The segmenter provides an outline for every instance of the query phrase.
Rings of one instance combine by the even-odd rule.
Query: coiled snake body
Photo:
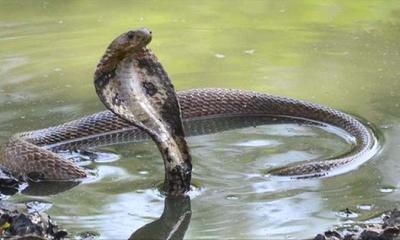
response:
[[[184,193],[190,189],[191,163],[189,149],[185,141],[181,118],[188,121],[192,119],[226,116],[283,116],[319,121],[342,129],[355,138],[355,146],[349,153],[339,158],[305,163],[274,170],[270,173],[275,175],[305,177],[327,175],[331,170],[350,163],[369,159],[373,154],[377,143],[372,131],[349,115],[330,108],[299,100],[246,91],[227,89],[196,89],[175,94],[171,83],[166,73],[154,55],[146,46],[151,40],[151,32],[145,29],[140,29],[122,34],[111,43],[96,69],[95,78],[96,91],[103,102],[111,111],[105,111],[55,127],[13,135],[4,149],[1,165],[17,176],[33,176],[49,180],[67,180],[85,178],[86,171],[45,147],[64,141],[77,140],[94,135],[111,133],[131,129],[135,126],[149,134],[156,143],[163,157],[166,171],[165,180],[165,189],[167,193],[175,195]]]

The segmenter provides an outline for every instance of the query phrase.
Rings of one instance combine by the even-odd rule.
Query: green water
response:
[[[355,171],[335,177],[315,180],[285,181],[264,176],[267,169],[292,162],[327,157],[347,151],[348,146],[341,138],[317,128],[290,124],[275,124],[188,138],[193,156],[194,171],[193,182],[198,188],[191,196],[191,218],[185,235],[186,239],[206,238],[211,239],[225,238],[296,239],[309,238],[337,224],[366,219],[398,205],[400,137],[400,2],[394,1],[294,1],[21,1],[0,1],[0,144],[4,144],[11,135],[17,132],[42,128],[72,120],[104,109],[94,91],[92,80],[94,69],[105,48],[114,37],[131,28],[148,27],[153,31],[153,40],[150,46],[159,58],[172,79],[177,90],[204,87],[239,88],[298,98],[330,106],[363,118],[376,127],[381,136],[382,150],[378,155]],[[151,141],[137,144],[122,144],[104,149],[120,156],[118,161],[93,163],[89,167],[96,169],[96,177],[68,191],[53,196],[33,196],[18,194],[9,199],[15,201],[37,200],[53,203],[49,212],[59,224],[74,234],[88,230],[98,232],[104,239],[125,239],[142,226],[159,218],[164,209],[164,200],[155,187],[163,178],[162,159]],[[358,213],[354,219],[343,218],[338,212],[348,207]]]

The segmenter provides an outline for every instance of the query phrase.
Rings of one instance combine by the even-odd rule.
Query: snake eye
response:
[[[134,32],[133,31],[129,31],[127,34],[127,36],[131,41],[134,37]]]

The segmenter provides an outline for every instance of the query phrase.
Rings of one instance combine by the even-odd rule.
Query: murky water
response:
[[[96,175],[85,183],[59,194],[47,196],[20,194],[10,197],[11,201],[28,201],[33,200],[52,203],[49,212],[58,223],[73,233],[91,230],[97,232],[105,239],[125,239],[143,226],[158,219],[164,211],[164,217],[140,230],[134,236],[156,234],[183,215],[176,235],[190,239],[207,238],[212,239],[225,238],[300,239],[310,237],[344,221],[364,220],[398,205],[399,194],[400,112],[400,42],[400,6],[398,1],[341,1],[337,2],[317,1],[209,1],[205,2],[155,1],[136,2],[118,1],[0,1],[0,144],[4,144],[13,133],[47,127],[84,116],[104,109],[94,92],[92,77],[95,66],[111,39],[130,28],[147,27],[152,29],[154,35],[151,46],[173,80],[177,90],[204,87],[240,88],[293,97],[331,106],[368,120],[379,131],[382,150],[378,155],[355,171],[342,175],[324,179],[293,181],[272,178],[265,175],[268,169],[299,161],[323,158],[337,155],[349,150],[349,145],[343,139],[318,127],[285,123],[267,124],[188,138],[193,156],[194,172],[193,183],[196,187],[191,196],[191,200],[166,201],[156,188],[163,179],[162,160],[154,144],[149,141],[102,147],[98,151],[111,154],[99,162],[84,161],[84,165],[95,170]],[[339,212],[347,207],[357,214],[347,217]],[[185,214],[189,208],[193,214]]]

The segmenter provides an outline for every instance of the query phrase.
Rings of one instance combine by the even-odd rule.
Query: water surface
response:
[[[196,187],[190,202],[192,213],[185,238],[190,239],[206,238],[211,239],[223,238],[298,239],[310,237],[340,223],[367,219],[385,210],[398,206],[400,164],[397,157],[400,153],[400,44],[400,6],[398,1],[317,1],[202,1],[134,2],[116,1],[0,1],[0,144],[4,144],[11,135],[17,132],[42,128],[72,120],[104,109],[94,92],[92,77],[96,64],[109,42],[117,35],[131,28],[149,27],[154,35],[151,46],[172,79],[177,90],[204,87],[238,88],[297,98],[330,106],[360,117],[375,127],[380,135],[382,150],[377,156],[356,170],[336,177],[312,180],[290,181],[272,178],[265,174],[268,169],[299,161],[331,157],[347,151],[350,146],[341,138],[318,127],[293,124],[270,124],[188,138],[193,156],[194,171],[193,182]],[[58,223],[73,233],[90,230],[98,232],[103,239],[125,239],[142,226],[159,218],[164,208],[164,198],[156,188],[163,178],[162,160],[153,142],[146,141],[105,147],[97,150],[118,155],[116,160],[84,164],[95,170],[96,176],[85,183],[62,193],[49,196],[15,195],[9,199],[15,201],[35,200],[53,203],[49,212]],[[358,213],[352,218],[343,217],[339,212],[347,207]]]

